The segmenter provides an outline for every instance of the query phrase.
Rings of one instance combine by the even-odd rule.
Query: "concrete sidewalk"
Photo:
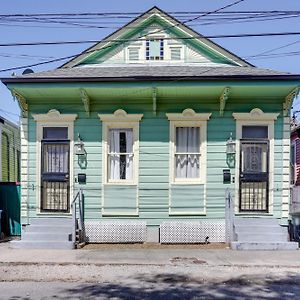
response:
[[[183,263],[198,264],[215,267],[220,266],[246,266],[253,267],[257,266],[266,267],[287,267],[300,268],[300,251],[235,251],[227,248],[223,249],[203,249],[206,247],[192,248],[178,246],[178,248],[146,249],[134,249],[126,248],[118,249],[112,245],[103,249],[95,249],[87,250],[83,249],[73,250],[15,249],[9,248],[9,243],[0,243],[0,265],[13,264],[17,265],[32,264],[69,265],[67,264],[104,265],[171,265]]]

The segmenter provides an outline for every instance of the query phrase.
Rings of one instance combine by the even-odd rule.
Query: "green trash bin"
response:
[[[1,220],[2,210],[0,210],[0,241],[2,238],[2,226],[1,225],[2,221]]]
[[[2,211],[2,215],[1,220],[2,226],[1,231],[7,236],[12,236],[21,235],[20,211],[20,184],[13,182],[0,182],[0,208]]]

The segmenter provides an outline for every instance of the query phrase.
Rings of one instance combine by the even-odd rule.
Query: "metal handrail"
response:
[[[231,192],[229,188],[227,188],[225,192],[225,212],[226,232],[226,242],[229,243],[233,241],[234,241],[234,227],[233,223],[234,213],[234,203],[232,197]]]
[[[78,191],[71,204],[72,214],[73,225],[73,229],[72,240],[75,245],[76,241],[76,234],[77,228],[79,231],[79,243],[83,242],[83,238],[84,234],[83,235],[84,227],[84,220],[83,201],[83,192],[81,188]],[[78,217],[77,214],[77,204],[78,206]]]

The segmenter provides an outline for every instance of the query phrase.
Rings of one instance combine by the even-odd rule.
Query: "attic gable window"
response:
[[[146,41],[146,60],[163,60],[164,58],[164,40],[162,39],[149,39],[147,40]]]

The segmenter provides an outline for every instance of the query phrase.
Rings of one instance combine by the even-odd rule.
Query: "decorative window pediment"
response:
[[[247,120],[251,121],[252,120],[271,121],[275,121],[279,115],[279,113],[264,113],[261,109],[257,108],[253,108],[249,113],[234,113],[232,114],[235,119],[238,120]]]
[[[77,118],[77,114],[61,114],[58,110],[54,109],[52,109],[47,112],[49,113],[43,114],[32,114],[33,117],[35,121],[40,122],[72,122]]]

